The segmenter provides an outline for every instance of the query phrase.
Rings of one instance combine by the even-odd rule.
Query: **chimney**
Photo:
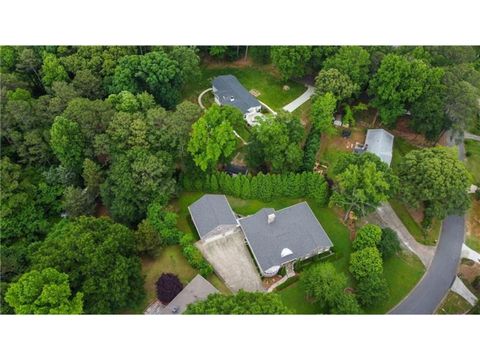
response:
[[[274,222],[275,218],[275,214],[273,213],[271,214],[269,214],[267,220],[268,224],[270,224]]]

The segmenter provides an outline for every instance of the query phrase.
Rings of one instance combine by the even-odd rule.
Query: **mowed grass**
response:
[[[277,292],[286,306],[293,310],[295,314],[318,314],[320,311],[317,305],[305,299],[305,290],[301,281],[297,281],[288,287]]]
[[[367,309],[365,313],[372,314],[382,314],[388,312],[406,296],[420,280],[426,270],[420,260],[414,255],[403,250],[401,253],[391,258],[384,261],[384,275],[387,281],[390,297],[383,303],[371,308]]]
[[[257,98],[275,110],[279,110],[286,105],[302,94],[306,89],[304,85],[291,81],[284,82],[278,75],[273,73],[270,66],[257,66],[235,67],[201,67],[201,76],[199,80],[193,84],[190,84],[185,90],[184,97],[196,103],[198,95],[204,90],[211,87],[211,82],[213,78],[217,76],[230,74],[236,76],[237,78],[247,90],[255,89],[261,93]],[[283,90],[283,85],[288,85],[290,90]]]
[[[480,142],[473,140],[465,140],[465,148],[467,156],[466,162],[466,166],[469,171],[473,177],[474,183],[480,185]]]
[[[464,299],[459,295],[451,291],[450,291],[442,304],[441,304],[436,313],[442,315],[447,315],[464,314],[473,307]]]
[[[472,249],[480,253],[480,200],[473,200],[472,205],[468,213],[467,235],[466,244]]]

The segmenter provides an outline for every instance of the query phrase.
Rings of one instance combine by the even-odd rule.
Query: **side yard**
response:
[[[473,140],[465,140],[466,162],[467,169],[469,170],[473,177],[474,183],[480,185],[480,142]]]
[[[471,309],[471,305],[459,295],[451,291],[449,291],[448,295],[440,306],[437,310],[436,314],[445,315],[453,315],[464,314]]]

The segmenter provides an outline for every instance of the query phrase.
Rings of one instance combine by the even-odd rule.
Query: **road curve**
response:
[[[440,237],[432,263],[425,275],[410,294],[398,305],[389,313],[393,314],[433,314],[449,290],[455,279],[465,234],[464,224],[465,220],[464,216],[448,216],[443,222]]]

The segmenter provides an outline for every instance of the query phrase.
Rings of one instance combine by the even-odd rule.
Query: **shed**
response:
[[[384,162],[390,166],[392,159],[394,136],[388,132],[383,129],[369,129],[367,132],[365,144],[364,149],[365,150],[376,155]]]

